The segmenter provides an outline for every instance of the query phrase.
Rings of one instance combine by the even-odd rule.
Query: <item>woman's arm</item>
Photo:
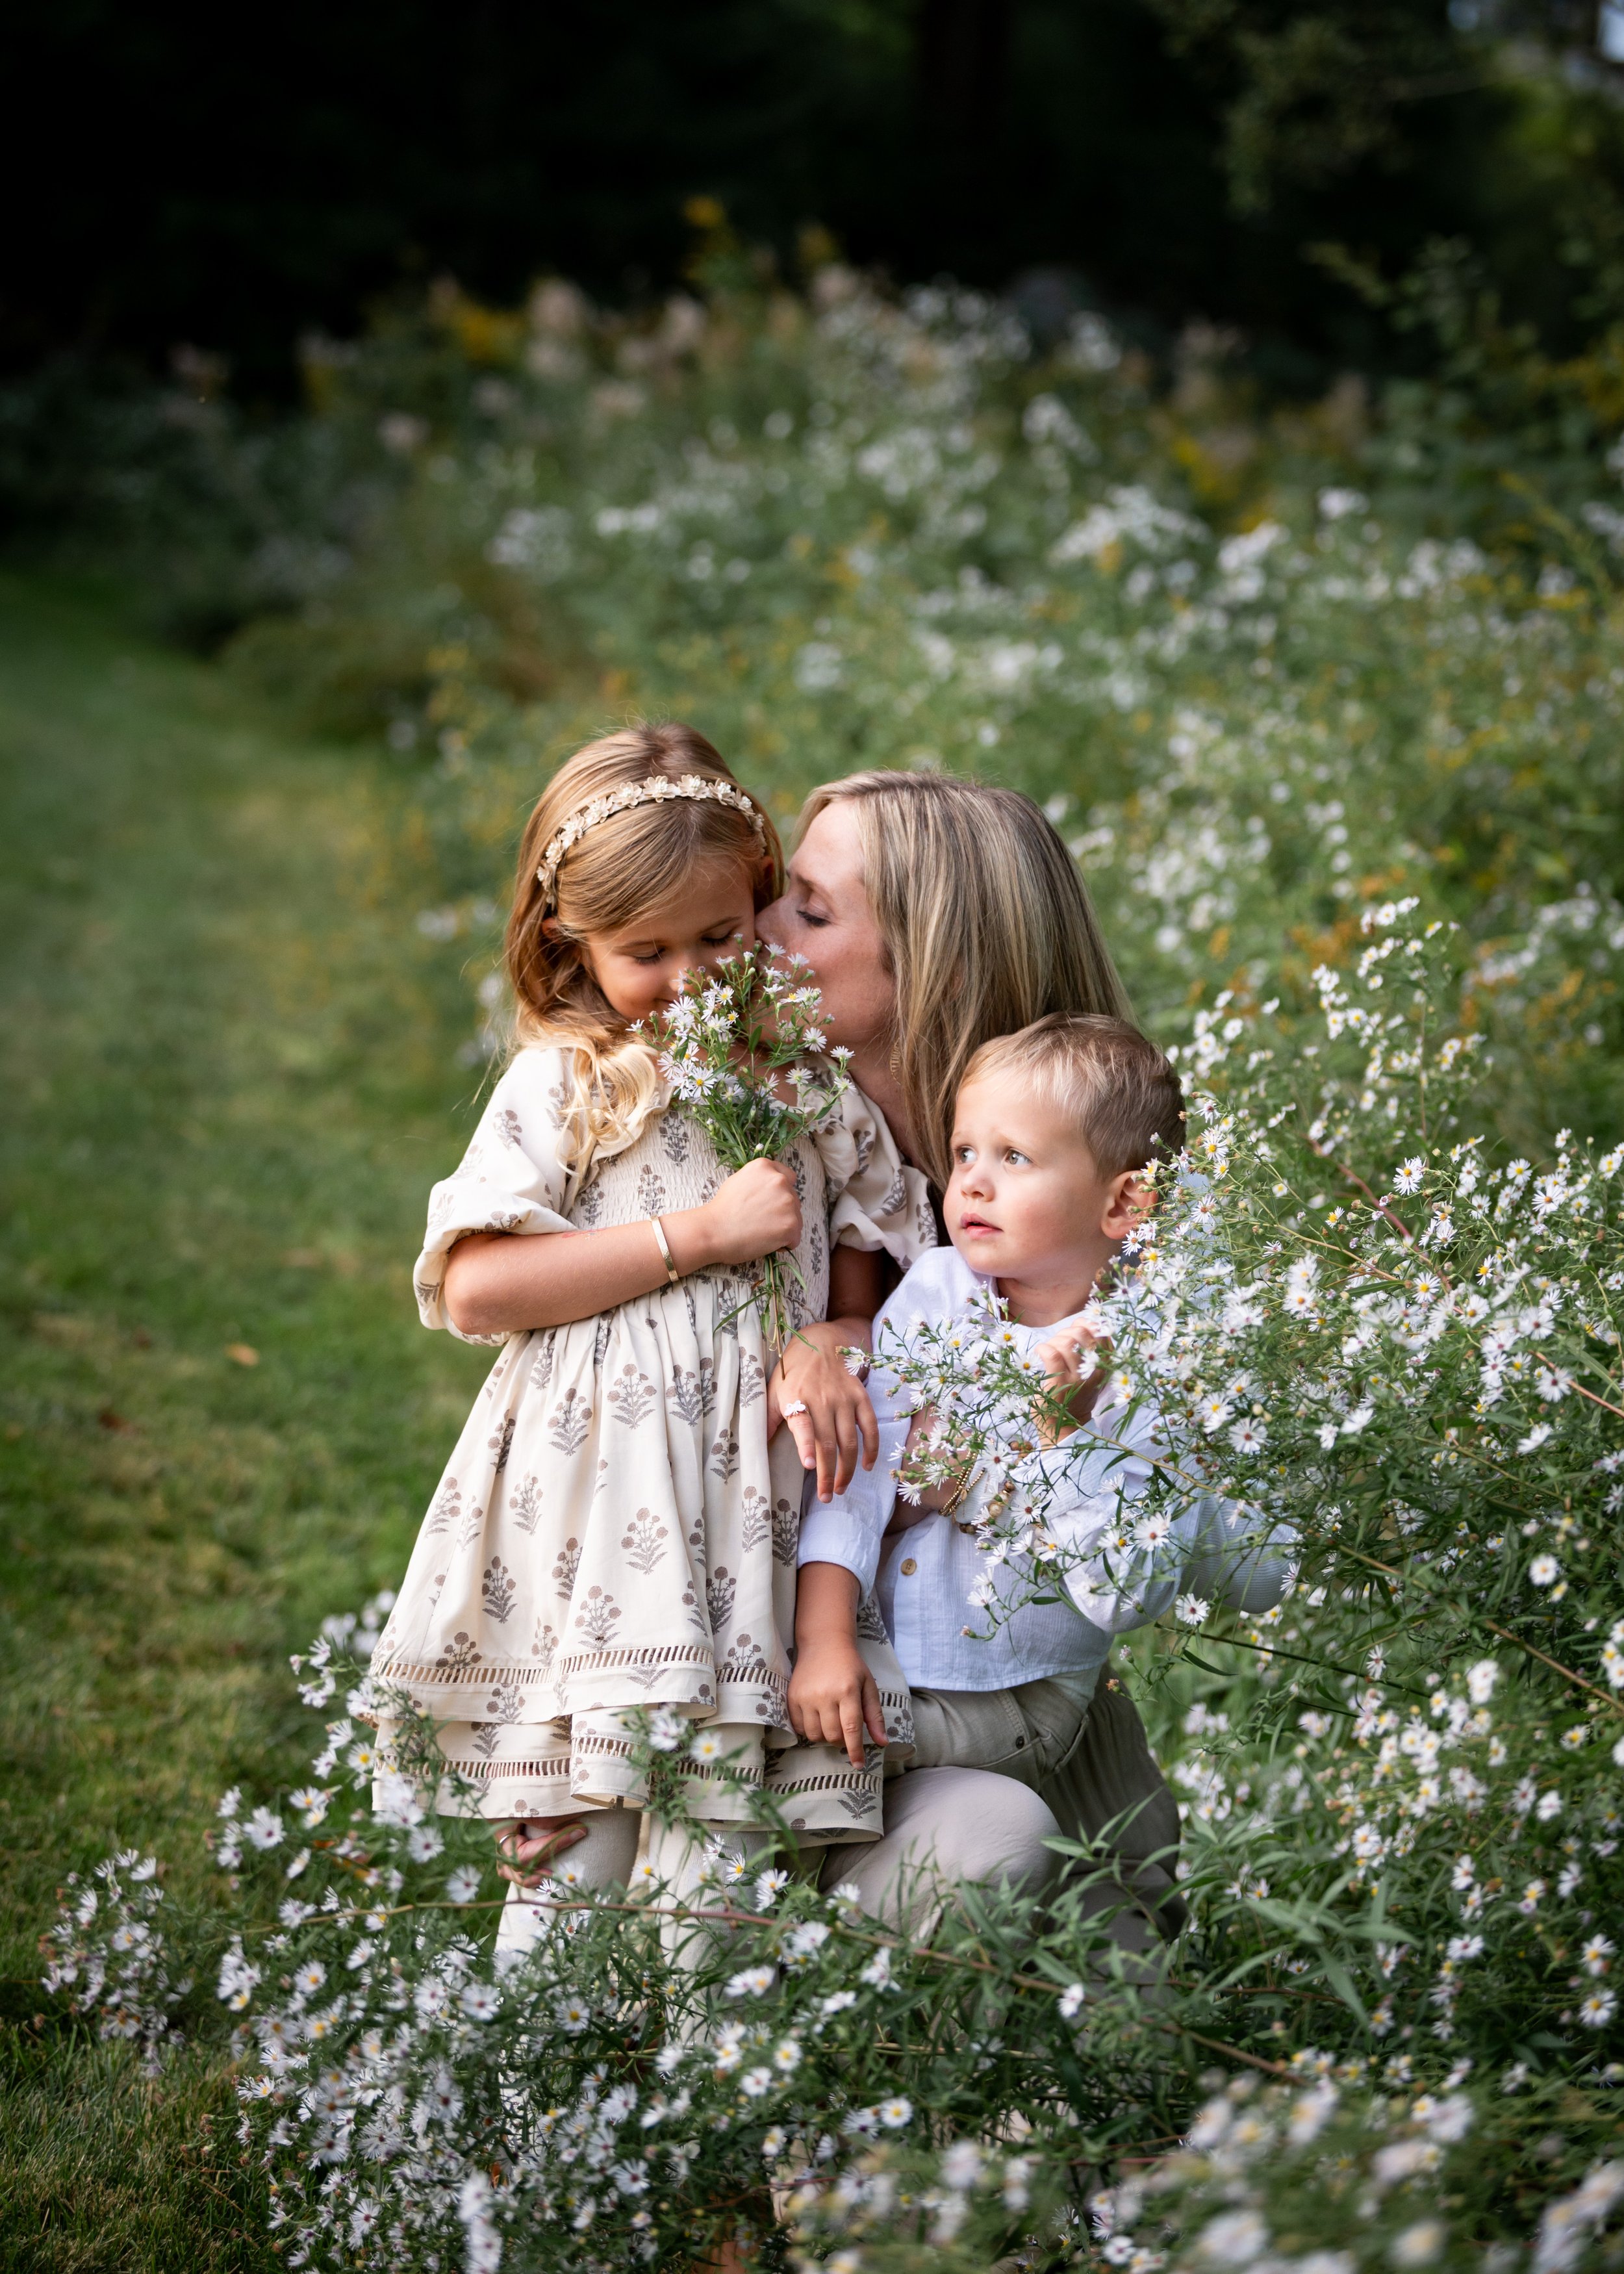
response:
[[[846,1490],[857,1467],[861,1445],[862,1468],[871,1468],[878,1452],[878,1434],[872,1405],[862,1383],[852,1374],[841,1352],[848,1348],[869,1349],[873,1319],[880,1300],[879,1254],[838,1246],[831,1252],[830,1266],[830,1318],[799,1330],[786,1346],[769,1387],[767,1423],[770,1439],[783,1420],[790,1428],[805,1469],[816,1471],[816,1493],[823,1502]],[[804,1405],[804,1412],[785,1413],[786,1407]]]
[[[445,1309],[461,1334],[486,1337],[565,1324],[590,1317],[667,1284],[665,1260],[650,1223],[645,1220],[596,1230],[519,1236],[486,1232],[467,1235],[451,1250],[443,1282]],[[792,1174],[782,1163],[760,1160],[728,1178],[708,1202],[661,1217],[677,1270],[683,1276],[711,1266],[748,1263],[799,1242],[802,1219]]]

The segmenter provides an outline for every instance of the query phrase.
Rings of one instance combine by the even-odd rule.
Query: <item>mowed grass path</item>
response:
[[[408,1282],[428,1184],[453,1161],[477,1078],[455,1064],[469,998],[412,919],[433,888],[407,772],[370,753],[311,747],[264,719],[219,670],[145,646],[104,602],[16,579],[0,581],[0,1887],[5,2100],[0,2104],[0,2267],[62,2270],[272,2267],[251,2180],[235,2168],[229,2083],[203,2058],[150,2087],[118,2050],[99,2047],[41,1993],[38,1943],[63,1879],[119,1844],[157,1849],[177,1901],[207,1893],[201,1833],[229,1782],[266,1796],[298,1776],[304,1729],[285,1661],[323,1615],[398,1580],[432,1480],[462,1420],[485,1360],[417,1325]]]

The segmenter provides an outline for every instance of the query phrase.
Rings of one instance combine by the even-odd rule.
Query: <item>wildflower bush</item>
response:
[[[470,1063],[503,1045],[498,916],[512,834],[548,760],[631,707],[693,717],[785,817],[811,783],[870,764],[972,769],[1037,795],[1082,863],[1146,1024],[1177,1050],[1192,1096],[1191,1146],[1101,1316],[1116,1372],[1165,1416],[1165,1470],[1103,1540],[1114,1583],[1151,1588],[1177,1502],[1207,1491],[1294,1535],[1295,1577],[1275,1612],[1225,1617],[1194,1583],[1124,1661],[1183,1805],[1184,1933],[1135,1956],[1107,1859],[1079,1849],[1048,1908],[973,1894],[905,1934],[814,1888],[787,1848],[717,1855],[697,1901],[647,1883],[605,1898],[553,1875],[548,1931],[523,1959],[495,1946],[501,1886],[485,1834],[424,1808],[431,1733],[406,1714],[394,1759],[373,1758],[368,1623],[340,1622],[299,1670],[325,1734],[300,1791],[227,1796],[214,1836],[218,1903],[179,1915],[151,1860],[121,1854],[70,1893],[52,1943],[56,1989],[161,2072],[182,2038],[218,2045],[239,2078],[242,2155],[268,2179],[285,2263],[411,2268],[683,2263],[736,2236],[749,2260],[879,2270],[1086,2264],[1339,2274],[1433,2265],[1549,2274],[1618,2261],[1624,2043],[1616,2005],[1624,1775],[1620,1168],[1624,495],[1609,450],[1620,408],[1596,373],[1577,375],[1538,452],[1494,431],[1445,387],[1264,415],[1207,339],[1164,374],[1092,315],[1045,356],[997,305],[943,288],[893,300],[831,268],[806,300],[750,290],[716,250],[703,291],[637,321],[602,315],[556,282],[510,315],[445,290],[355,348],[311,348],[312,414],[292,438],[246,437],[223,403],[129,414],[125,493],[155,528],[210,527],[208,591],[235,596],[235,663],[332,725],[383,732],[416,782],[444,884],[417,919],[478,990]],[[1021,1465],[1043,1402],[990,1327],[921,1375],[953,1459],[1010,1458],[1012,1491],[986,1543],[1025,1586],[1053,1593],[1072,1574],[1043,1526],[1046,1455]],[[661,1807],[680,1817],[679,1729],[653,1714],[642,1735]]]
[[[494,1945],[501,1886],[479,1827],[428,1815],[433,1731],[417,1721],[380,1762],[367,1725],[401,1709],[363,1671],[379,1614],[336,1623],[300,1667],[304,1703],[325,1716],[345,1688],[304,1788],[282,1799],[225,1796],[214,1844],[225,1882],[218,1916],[169,1924],[152,1860],[120,1856],[70,1897],[54,1936],[53,1984],[160,2067],[179,2029],[234,2025],[244,2157],[264,2165],[290,2263],[574,2267],[680,2263],[733,2237],[759,2262],[901,2270],[1019,2263],[1355,2270],[1484,2263],[1540,2274],[1618,2258],[1624,2044],[1615,1984],[1624,1829],[1624,1398],[1620,1355],[1624,1154],[1562,1141],[1541,1166],[1496,1150],[1473,1126],[1492,1073],[1461,1009],[1472,1000],[1470,943],[1401,902],[1371,908],[1352,967],[1320,967],[1303,998],[1216,1003],[1185,1047],[1193,1138],[1101,1316],[1131,1395],[1154,1397],[1165,1418],[1165,1472],[1105,1540],[1119,1587],[1153,1579],[1170,1499],[1204,1489],[1259,1510],[1295,1533],[1296,1571],[1276,1610],[1226,1619],[1190,1593],[1142,1643],[1138,1668],[1185,1806],[1180,1876],[1192,1924],[1144,1956],[1111,1931],[1130,1899],[1082,1846],[1049,1905],[971,1892],[900,1932],[801,1875],[789,1842],[748,1857],[718,1843],[696,1897],[652,1880],[595,1895],[554,1870],[544,1933],[525,1955]],[[918,1388],[964,1458],[1031,1427],[1042,1397],[992,1326],[936,1353]],[[988,1544],[1041,1590],[1064,1577],[1043,1524],[1043,1476],[1087,1434],[1020,1459]],[[659,1809],[678,1818],[684,1723],[655,1711],[641,1737]]]

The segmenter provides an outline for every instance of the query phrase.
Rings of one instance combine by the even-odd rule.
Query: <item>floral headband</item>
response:
[[[748,794],[733,784],[691,774],[679,779],[656,775],[603,794],[572,814],[547,844],[536,874],[542,889],[544,913],[553,907],[557,873],[565,856],[589,831],[606,820],[643,805],[680,799],[701,802],[715,802],[742,812],[749,817],[758,843],[764,853],[767,835],[760,811]]]

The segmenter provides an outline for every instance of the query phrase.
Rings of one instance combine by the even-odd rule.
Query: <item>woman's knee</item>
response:
[[[1025,1895],[1040,1895],[1056,1876],[1060,1860],[1046,1843],[1058,1836],[1059,1826],[1047,1803],[1031,1788],[999,1773],[944,1770],[920,1772],[917,1811],[907,1826],[914,1845],[929,1849],[934,1865],[944,1878],[1003,1886]]]
[[[960,1881],[997,1886],[1030,1897],[1042,1895],[1056,1878],[1060,1860],[1047,1844],[1059,1834],[1049,1808],[1028,1788],[992,1772],[938,1767],[908,1773],[885,1787],[886,1834],[869,1846],[833,1849],[823,1874],[824,1885],[845,1879],[854,1886],[864,1909],[872,1915],[916,1925],[940,1903],[944,1888]]]

